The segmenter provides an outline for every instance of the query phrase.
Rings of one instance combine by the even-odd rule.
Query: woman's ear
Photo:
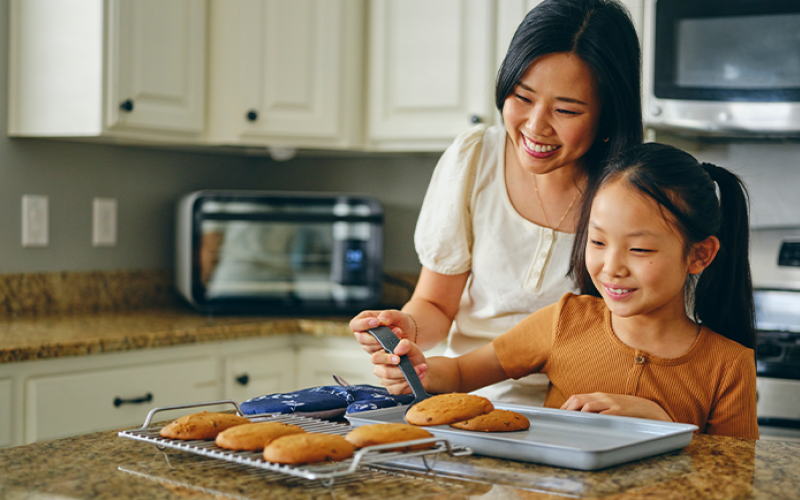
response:
[[[689,263],[688,272],[691,274],[698,274],[711,264],[720,249],[720,244],[718,239],[714,236],[709,236],[709,237],[693,246],[689,259]]]

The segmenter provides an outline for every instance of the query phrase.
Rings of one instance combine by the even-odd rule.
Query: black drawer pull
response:
[[[249,376],[246,372],[245,374],[244,374],[235,379],[237,383],[244,386],[248,385],[249,381]]]
[[[120,109],[126,112],[131,112],[134,108],[134,104],[132,100],[131,99],[127,99],[120,104]]]
[[[116,397],[113,402],[115,407],[119,407],[124,404],[137,404],[148,403],[153,401],[153,394],[148,392],[145,396],[137,398],[129,399],[123,399],[119,397]]]

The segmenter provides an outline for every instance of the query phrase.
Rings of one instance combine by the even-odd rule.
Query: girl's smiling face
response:
[[[568,53],[552,53],[537,58],[529,67],[506,100],[503,109],[503,118],[509,140],[514,151],[514,156],[523,169],[535,174],[544,174],[564,166],[582,167],[582,159],[595,141],[600,115],[600,104],[597,94],[594,74],[578,56]]]
[[[587,269],[595,286],[614,316],[625,318],[641,315],[654,317],[671,318],[685,316],[684,293],[684,284],[688,274],[699,272],[703,266],[691,252],[687,256],[683,238],[675,226],[664,218],[666,211],[662,211],[656,202],[627,184],[627,180],[619,179],[608,183],[598,191],[592,203],[588,229],[588,238],[585,257]]]

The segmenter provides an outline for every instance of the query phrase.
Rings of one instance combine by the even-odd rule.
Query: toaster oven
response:
[[[207,190],[190,193],[181,198],[177,208],[176,237],[176,286],[178,291],[194,308],[205,313],[302,314],[323,314],[350,313],[371,308],[380,302],[381,290],[384,211],[380,202],[371,196],[298,192]]]

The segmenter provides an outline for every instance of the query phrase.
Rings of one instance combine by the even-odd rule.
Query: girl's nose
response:
[[[537,106],[539,105],[533,107],[528,117],[527,126],[533,136],[547,136],[552,135],[553,131],[547,111],[543,106]]]
[[[603,273],[609,276],[623,276],[627,275],[627,268],[623,259],[619,252],[613,251],[607,251],[605,261],[604,259]]]

